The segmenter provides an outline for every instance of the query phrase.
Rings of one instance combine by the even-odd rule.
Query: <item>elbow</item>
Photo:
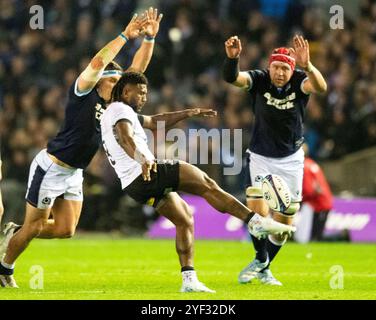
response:
[[[317,83],[314,85],[312,85],[312,87],[311,92],[315,94],[325,94],[327,91],[327,85],[325,81]]]

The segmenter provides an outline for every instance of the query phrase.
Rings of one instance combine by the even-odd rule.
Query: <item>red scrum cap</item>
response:
[[[272,51],[274,52],[270,55],[269,62],[269,67],[272,62],[277,61],[286,63],[290,66],[292,71],[294,71],[295,67],[295,60],[294,58],[290,56],[290,52],[288,48],[282,47],[281,48],[277,48]]]

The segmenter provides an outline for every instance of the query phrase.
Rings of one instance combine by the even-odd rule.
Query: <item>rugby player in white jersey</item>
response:
[[[249,231],[256,237],[263,237],[270,233],[289,233],[295,230],[294,227],[288,226],[263,217],[250,210],[235,198],[223,190],[205,173],[196,167],[183,161],[157,160],[148,148],[146,134],[142,127],[154,130],[157,129],[157,122],[163,121],[167,129],[179,121],[194,116],[215,116],[216,112],[210,109],[195,108],[149,116],[139,115],[147,99],[147,79],[143,74],[134,72],[125,72],[114,88],[112,95],[112,102],[104,112],[101,119],[101,127],[103,143],[109,162],[114,168],[121,182],[122,188],[127,194],[140,203],[147,204],[155,207],[156,211],[171,221],[176,227],[176,248],[181,268],[183,285],[182,283],[181,292],[214,292],[199,281],[194,269],[193,256],[194,222],[188,205],[175,191],[181,191],[203,197],[211,205],[221,213],[228,213],[242,220],[248,224]]]
[[[292,224],[294,214],[298,211],[302,197],[302,190],[304,155],[302,147],[304,141],[303,132],[303,127],[305,108],[311,93],[324,93],[327,88],[326,82],[318,69],[314,67],[310,60],[309,47],[308,41],[301,36],[296,35],[293,40],[293,48],[276,48],[269,58],[269,69],[244,71],[239,71],[239,58],[242,48],[240,39],[236,36],[230,37],[225,43],[226,58],[224,66],[224,80],[248,91],[250,104],[254,113],[255,121],[250,147],[247,151],[249,180],[249,186],[246,191],[248,207],[264,216],[269,215],[269,209],[263,197],[261,190],[261,182],[264,176],[271,174],[276,174],[283,178],[290,189],[292,202],[289,208],[283,212],[273,212],[273,218],[277,221],[287,224]],[[287,239],[287,235],[269,235],[267,239],[252,238],[256,253],[255,259],[240,272],[238,279],[240,283],[248,283],[257,277],[263,284],[276,285],[283,285],[272,274],[269,268],[271,262]],[[296,64],[303,70],[295,70]]]

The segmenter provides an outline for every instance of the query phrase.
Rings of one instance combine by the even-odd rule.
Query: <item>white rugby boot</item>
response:
[[[180,292],[201,292],[212,293],[216,293],[216,291],[208,288],[205,284],[204,284],[199,281],[192,281],[194,282],[183,283]]]
[[[9,242],[12,237],[16,231],[20,226],[12,222],[8,222],[10,223],[5,224],[3,232],[4,236],[4,237],[0,244],[0,257],[3,257],[4,253],[5,254],[9,244]]]
[[[19,288],[13,276],[14,275],[0,275],[0,286],[2,287]]]
[[[273,219],[268,217],[264,217],[256,213],[255,213],[248,223],[248,231],[254,236],[259,239],[264,238],[270,234],[286,234],[290,235],[291,233],[296,231],[296,227],[287,225],[273,220]]]
[[[270,269],[266,269],[261,272],[259,272],[257,273],[257,277],[260,281],[262,283],[266,285],[278,286],[282,286],[282,283],[275,278],[272,273]]]
[[[258,275],[260,271],[267,267],[269,263],[269,259],[268,258],[265,262],[261,262],[257,259],[255,259],[248,265],[239,273],[238,280],[239,283],[244,284],[251,282],[253,279],[258,278]]]
[[[200,292],[215,293],[215,291],[207,287],[202,283],[198,280],[197,275],[195,270],[188,270],[182,272],[183,284],[180,290],[180,292]]]

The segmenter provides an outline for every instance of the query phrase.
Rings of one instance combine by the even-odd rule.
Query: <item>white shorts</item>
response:
[[[47,153],[46,148],[37,154],[31,163],[29,175],[28,186],[26,197],[27,202],[40,209],[44,209],[52,207],[56,198],[60,197],[67,200],[83,201],[82,187],[83,179],[83,170],[74,168],[71,169],[63,167],[54,163]]]
[[[269,174],[275,174],[281,176],[287,184],[291,193],[291,198],[293,202],[300,202],[302,199],[302,190],[304,166],[304,152],[301,147],[297,152],[289,156],[281,158],[272,158],[253,153],[247,150],[248,158],[249,175],[250,181],[249,185],[261,188],[261,182],[263,177]]]

